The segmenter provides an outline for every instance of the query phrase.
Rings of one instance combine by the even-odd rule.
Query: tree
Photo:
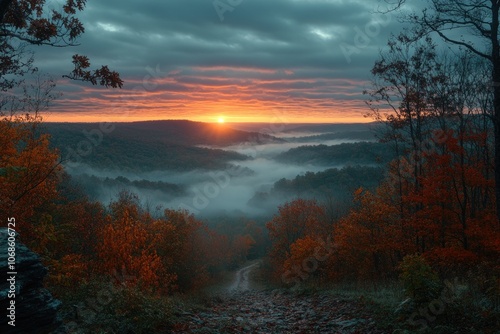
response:
[[[45,0],[0,0],[0,91],[6,91],[20,84],[19,77],[36,70],[33,66],[33,52],[27,50],[27,45],[47,45],[55,47],[62,47],[76,45],[77,40],[85,31],[83,24],[77,17],[77,13],[85,9],[86,0],[66,0],[65,4],[59,9],[50,9]],[[92,83],[115,88],[122,87],[123,83],[118,73],[105,66],[95,70],[89,70],[90,62],[88,57],[76,54],[72,60],[74,68],[66,77],[77,80],[87,81]]]
[[[406,231],[397,214],[397,209],[390,200],[390,191],[386,185],[381,185],[375,194],[360,188],[354,193],[356,206],[349,214],[340,221],[334,232],[334,238],[338,253],[334,260],[337,264],[331,275],[338,275],[338,272],[349,271],[355,272],[356,276],[375,279],[385,275],[390,276],[402,254],[408,246],[401,240]]]
[[[388,132],[381,141],[394,141],[397,156],[405,153],[405,149],[410,150],[415,157],[412,161],[412,169],[411,174],[415,188],[419,187],[418,178],[421,173],[421,163],[420,158],[424,149],[423,144],[429,133],[429,119],[436,113],[432,105],[432,100],[436,95],[435,83],[443,81],[443,76],[439,70],[440,65],[436,60],[437,56],[434,43],[429,39],[422,43],[414,42],[405,34],[401,34],[388,42],[389,50],[381,55],[381,59],[376,62],[372,70],[374,78],[374,90],[364,92],[368,94],[373,98],[368,102],[373,112],[369,114],[379,121],[385,121],[389,128]],[[390,108],[389,114],[383,114],[380,108]]]
[[[324,208],[318,205],[316,201],[300,199],[296,200],[279,207],[279,214],[274,216],[266,225],[269,231],[270,238],[273,244],[269,255],[275,271],[277,274],[281,274],[285,261],[290,257],[292,245],[299,239],[309,236],[318,239],[329,235],[328,223]]]
[[[117,273],[125,272],[135,276],[132,283],[140,283],[144,288],[161,289],[165,291],[169,291],[172,283],[175,279],[175,275],[171,275],[166,272],[161,260],[154,248],[155,245],[150,242],[151,236],[143,222],[135,219],[131,216],[126,208],[120,218],[112,222],[102,229],[102,242],[98,247],[100,262],[99,264],[103,274],[107,274],[111,276]]]
[[[407,202],[404,206],[402,199],[411,192],[418,193],[422,191],[422,182],[438,172],[438,165],[425,162],[433,153],[450,154],[457,159],[456,167],[463,172],[470,163],[482,166],[479,170],[485,180],[491,180],[493,173],[491,137],[493,138],[492,124],[488,117],[491,95],[484,92],[484,87],[481,82],[484,77],[484,62],[476,57],[471,57],[470,51],[455,54],[437,53],[429,37],[426,44],[415,41],[404,33],[389,41],[389,50],[381,54],[381,59],[376,62],[372,70],[374,77],[374,88],[367,92],[372,98],[369,103],[374,118],[385,122],[388,126],[388,131],[381,140],[394,143],[396,155],[401,157],[393,162],[390,169],[398,191],[400,213],[402,217],[410,210],[410,214],[423,208],[422,201]],[[476,208],[478,201],[483,201],[485,208],[493,198],[493,188],[474,189],[475,194],[470,193],[465,181],[460,183],[463,188],[464,197],[463,210],[471,203]],[[451,151],[452,146],[443,145],[453,134],[457,134],[459,150]],[[483,140],[470,140],[472,135],[481,136]],[[390,113],[384,114],[386,107],[390,105]],[[466,180],[465,173],[459,180]]]
[[[40,133],[38,125],[41,121],[40,112],[46,109],[55,96],[52,91],[55,85],[52,80],[44,80],[38,75],[34,76],[34,84],[29,85],[22,82],[26,74],[36,74],[37,70],[33,65],[34,57],[33,51],[28,49],[29,46],[44,45],[62,47],[75,45],[78,37],[85,31],[76,13],[84,9],[86,0],[67,0],[60,9],[50,9],[45,0],[0,0],[0,93],[0,143],[0,214],[15,215],[26,226],[20,226],[26,233],[36,235],[36,231],[29,229],[29,219],[36,208],[44,201],[48,201],[55,196],[55,186],[57,182],[56,171],[61,169],[57,151],[49,147],[48,136]],[[87,56],[73,55],[74,70],[66,76],[71,79],[85,81],[109,87],[122,87],[123,83],[118,73],[110,70],[106,65],[96,70],[89,70],[90,64]]]
[[[4,217],[15,217],[18,221],[16,228],[25,238],[25,242],[36,235],[36,230],[29,224],[29,220],[34,213],[37,207],[56,196],[57,172],[60,168],[57,151],[50,148],[47,135],[36,136],[32,128],[36,121],[31,115],[0,118],[0,214]]]
[[[429,4],[423,11],[421,15],[412,14],[408,19],[416,25],[417,36],[422,36],[434,33],[448,43],[464,47],[477,56],[487,60],[490,65],[490,77],[493,90],[493,111],[491,117],[494,129],[494,164],[496,208],[497,219],[500,224],[500,43],[499,39],[500,29],[500,21],[499,17],[500,7],[500,0],[428,0]],[[408,0],[398,0],[395,4],[394,10],[398,9]]]

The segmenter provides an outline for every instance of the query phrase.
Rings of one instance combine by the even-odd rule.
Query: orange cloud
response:
[[[362,117],[368,111],[361,93],[367,82],[335,78],[332,72],[318,78],[292,70],[274,70],[224,67],[193,67],[169,73],[160,78],[137,79],[129,78],[122,90],[107,90],[91,86],[79,86],[71,82],[64,82],[62,86],[64,95],[54,105],[46,116],[47,121],[130,121],[160,119],[186,119],[214,122],[222,114],[228,122],[266,122],[278,116],[290,123],[299,122],[366,122],[372,120]]]

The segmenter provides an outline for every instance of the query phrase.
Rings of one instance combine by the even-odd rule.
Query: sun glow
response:
[[[219,124],[223,124],[225,121],[226,120],[222,117],[220,117],[219,116],[218,121]]]

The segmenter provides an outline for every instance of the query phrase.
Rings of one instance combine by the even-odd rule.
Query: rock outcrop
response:
[[[43,288],[43,280],[47,273],[47,268],[43,266],[38,255],[30,250],[18,240],[19,236],[15,235],[15,263],[10,263],[9,257],[12,253],[12,238],[9,246],[9,237],[7,228],[0,228],[0,266],[3,277],[0,283],[0,307],[2,314],[0,320],[0,332],[5,334],[12,333],[35,333],[40,334],[49,333],[57,328],[61,324],[56,314],[62,302],[55,299],[47,289]]]

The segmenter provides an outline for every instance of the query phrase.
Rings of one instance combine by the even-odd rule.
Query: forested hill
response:
[[[223,124],[213,124],[185,121],[153,121],[149,122],[119,123],[110,124],[112,130],[108,131],[98,123],[47,123],[43,125],[51,136],[51,145],[58,148],[63,158],[68,161],[81,163],[95,168],[137,172],[159,170],[173,170],[184,171],[198,169],[217,169],[226,168],[230,161],[245,160],[246,156],[235,152],[199,147],[195,145],[220,146],[251,142],[255,143],[280,142],[278,138],[253,132],[247,132],[232,129]]]
[[[269,209],[280,204],[275,199],[284,198],[288,200],[299,198],[319,199],[324,200],[330,198],[334,198],[340,209],[344,210],[348,209],[353,200],[353,194],[357,189],[363,188],[374,192],[382,180],[385,174],[383,167],[359,166],[348,166],[341,168],[332,168],[316,173],[312,172],[308,172],[302,175],[298,175],[292,179],[283,178],[275,182],[272,187],[267,191],[257,191],[248,203],[250,206]]]
[[[114,138],[147,142],[157,142],[187,146],[201,145],[220,146],[228,146],[246,142],[250,142],[258,144],[273,142],[282,142],[283,140],[272,136],[255,132],[250,132],[233,129],[229,125],[223,124],[215,124],[182,120],[163,120],[161,121],[150,121],[113,123],[109,125],[113,128],[106,136]],[[44,125],[50,133],[57,137],[66,133],[81,133],[90,131],[101,128],[99,123],[45,123]]]
[[[276,160],[283,163],[303,164],[307,164],[323,166],[377,164],[384,164],[395,158],[394,152],[387,148],[387,146],[381,143],[369,142],[360,142],[358,143],[345,143],[338,145],[309,145],[293,148],[276,156]]]

